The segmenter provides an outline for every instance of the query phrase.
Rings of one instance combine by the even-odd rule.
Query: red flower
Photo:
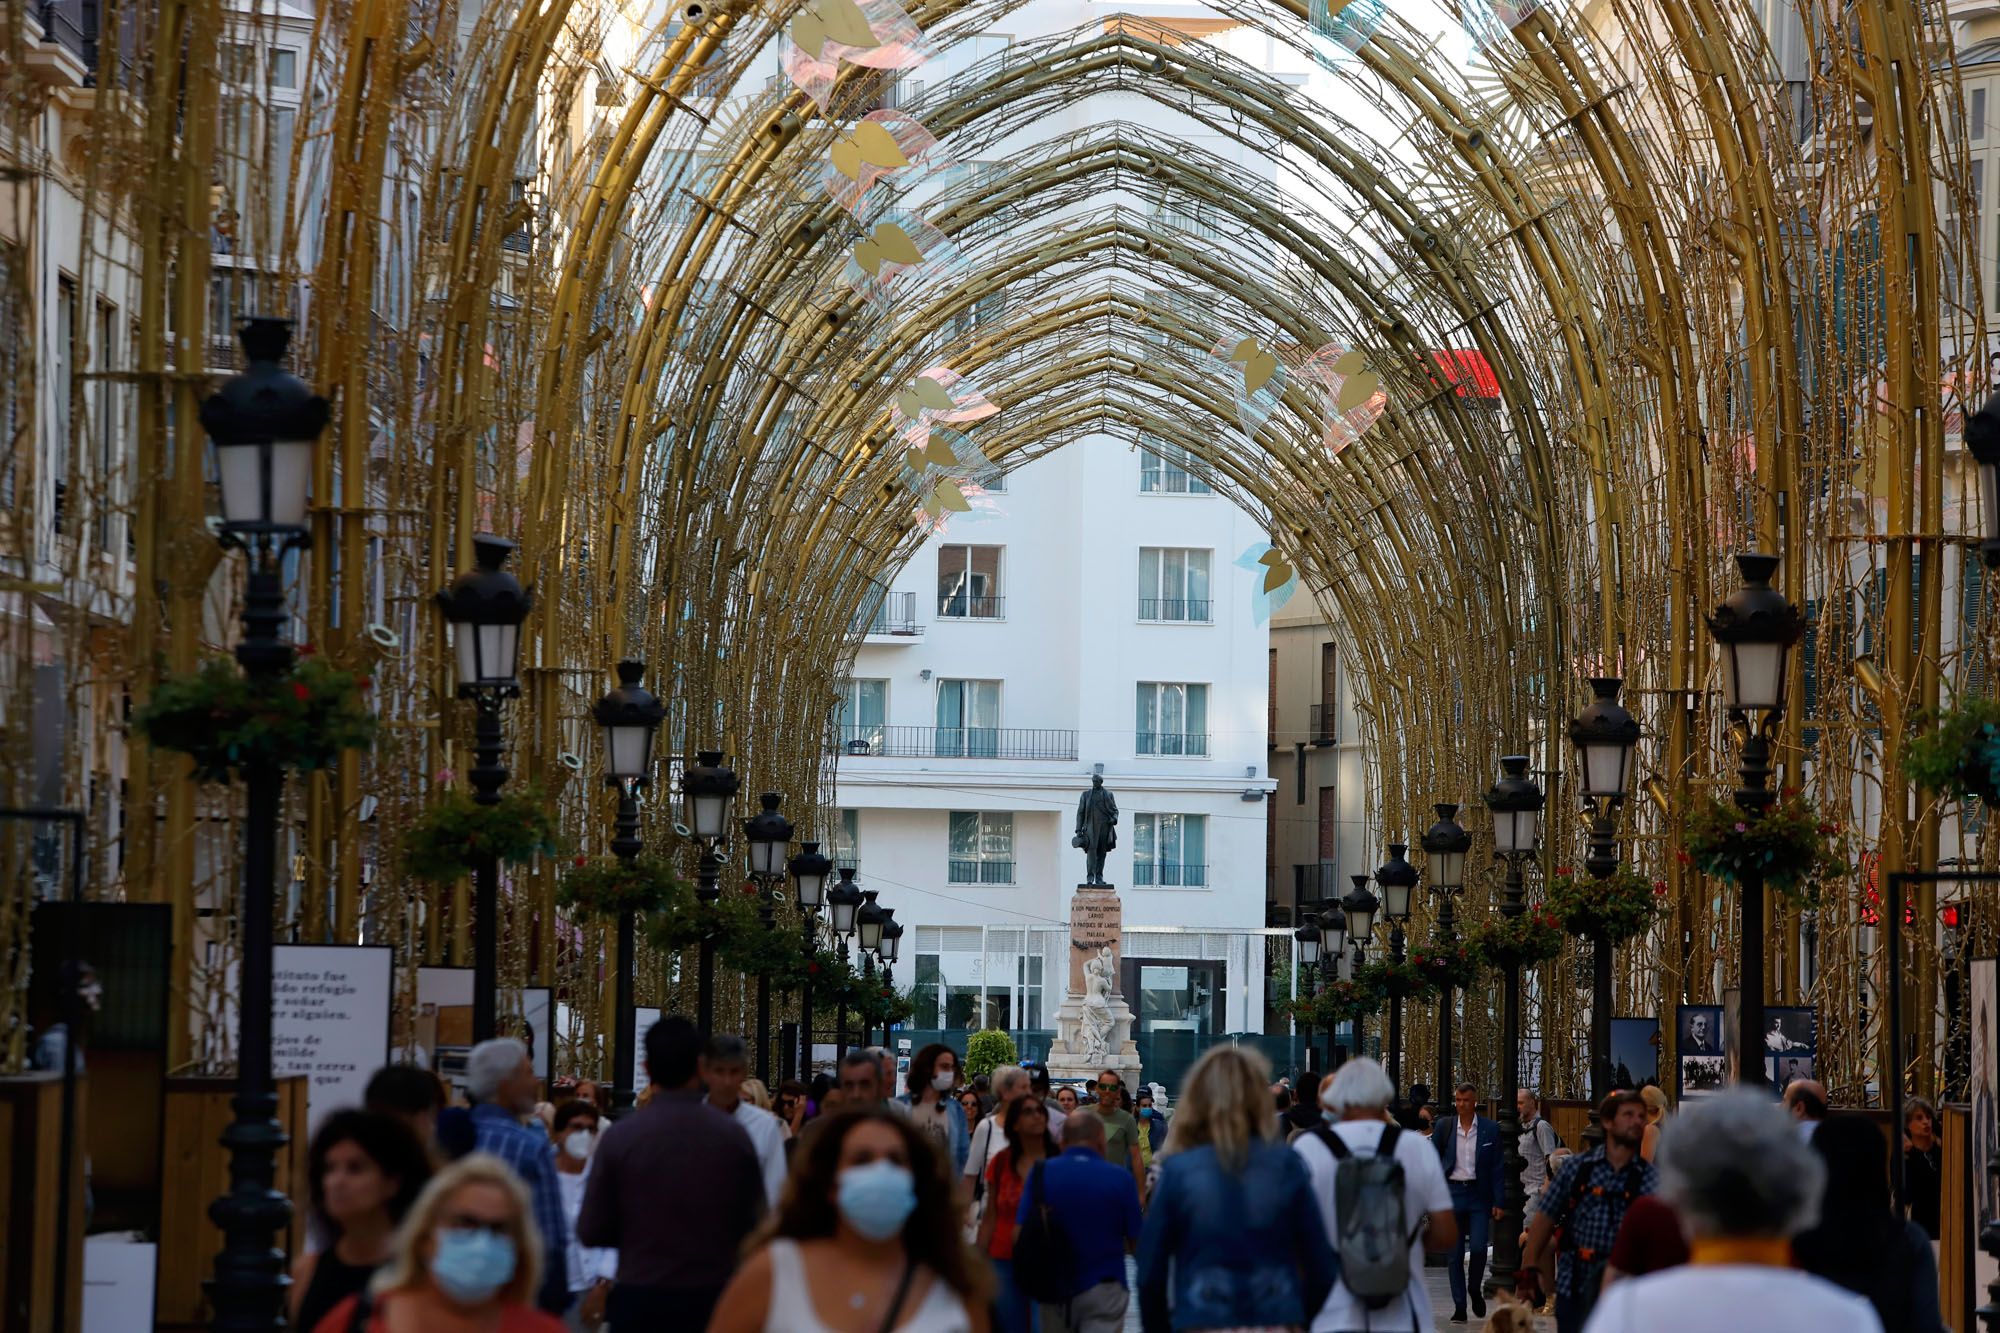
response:
[[[1566,877],[1573,874],[1573,868],[1566,866],[1560,866],[1555,869],[1554,874],[1560,877]]]
[[[1786,799],[1795,798],[1802,794],[1802,788],[1795,786],[1786,786],[1781,789],[1781,796]]]
[[[356,681],[357,688],[364,690],[372,688],[372,678],[368,676],[361,676]]]
[[[1682,865],[1690,864],[1692,859],[1689,853],[1684,850],[1678,850],[1676,854],[1677,861]]]
[[[574,866],[580,868],[585,866],[587,862],[587,858],[580,854],[574,857],[573,862]]]
[[[816,962],[808,963],[808,975],[818,975],[820,971],[820,967]]]
[[[298,645],[295,651],[296,656],[301,657],[311,657],[316,651],[315,647],[309,642]]]
[[[302,683],[293,683],[292,690],[295,698],[302,702],[310,699],[312,693],[307,686]]]

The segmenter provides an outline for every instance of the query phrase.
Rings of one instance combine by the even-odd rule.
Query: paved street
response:
[[[1449,1321],[1452,1308],[1446,1269],[1440,1268],[1426,1268],[1425,1275],[1431,1304],[1436,1317],[1435,1326],[1438,1333],[1465,1333],[1478,1327],[1479,1321],[1469,1319],[1467,1324],[1454,1324]],[[1140,1325],[1137,1308],[1135,1304],[1129,1308],[1125,1326],[1127,1333],[1139,1333]],[[1548,1318],[1538,1318],[1536,1322],[1537,1333],[1553,1333],[1554,1321]],[[1127,1258],[1128,1281],[1133,1277],[1133,1262]]]

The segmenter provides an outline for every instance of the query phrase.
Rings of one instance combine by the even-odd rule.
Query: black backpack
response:
[[[1045,1162],[1038,1162],[1032,1169],[1025,1188],[1031,1209],[1016,1231],[1013,1252],[1013,1270],[1017,1285],[1031,1298],[1042,1303],[1060,1303],[1075,1295],[1073,1250],[1066,1233],[1045,1200],[1042,1178]]]

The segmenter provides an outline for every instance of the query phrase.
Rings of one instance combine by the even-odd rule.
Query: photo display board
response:
[[[277,1076],[308,1075],[308,1128],[314,1131],[333,1110],[362,1106],[368,1079],[389,1061],[394,983],[394,954],[391,945],[275,944],[273,951],[272,1059]]]

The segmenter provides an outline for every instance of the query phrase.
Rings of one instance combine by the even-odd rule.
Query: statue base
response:
[[[1093,1080],[1106,1069],[1117,1071],[1129,1089],[1137,1086],[1141,1065],[1132,1033],[1134,1018],[1118,986],[1122,949],[1122,905],[1114,886],[1079,884],[1071,900],[1071,953],[1067,992],[1056,1017],[1056,1035],[1046,1062],[1053,1081]],[[1107,999],[1113,1025],[1109,1040],[1101,1047],[1093,1047],[1086,1038],[1084,1024],[1086,989],[1084,967],[1086,958],[1108,949],[1112,968],[1112,987]]]

